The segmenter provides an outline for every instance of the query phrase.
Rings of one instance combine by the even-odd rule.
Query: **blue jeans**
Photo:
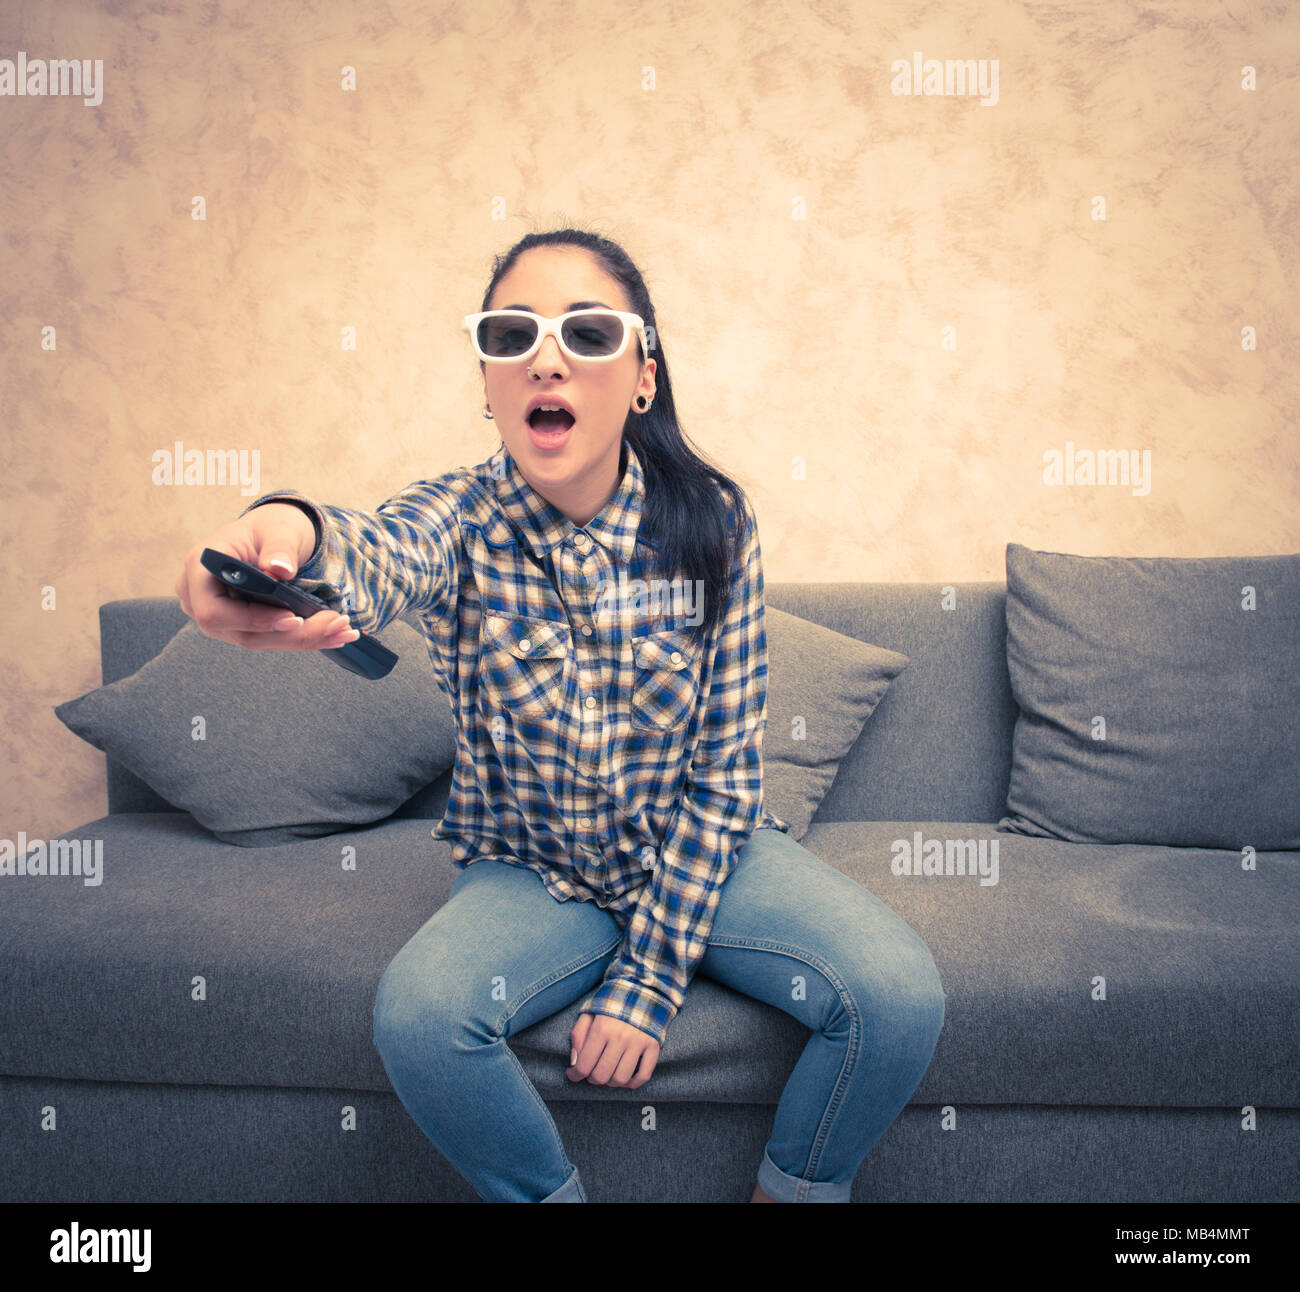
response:
[[[917,932],[873,894],[775,829],[758,829],[745,846],[723,888],[705,954],[696,973],[781,1009],[813,1031],[782,1092],[756,1181],[766,1194],[782,1202],[846,1202],[861,1161],[907,1103],[930,1062],[943,1023],[945,996],[932,957]],[[511,1036],[571,1005],[598,985],[623,938],[612,915],[592,902],[557,901],[532,869],[481,859],[458,873],[449,899],[398,952],[381,978],[374,1007],[374,1040],[395,1091],[418,1126],[485,1201],[587,1202],[577,1169],[567,1158],[554,1119],[507,1043]],[[654,1076],[642,1089],[653,1097]]]

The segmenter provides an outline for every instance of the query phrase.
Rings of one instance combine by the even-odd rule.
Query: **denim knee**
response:
[[[409,1034],[413,1030],[415,1003],[410,993],[401,988],[399,982],[400,974],[394,974],[395,960],[385,970],[377,987],[372,1010],[372,1041],[382,1053],[395,1039]]]
[[[906,926],[908,935],[901,946],[891,944],[887,955],[876,957],[855,957],[851,963],[836,967],[844,979],[849,996],[855,1003],[860,1018],[865,1010],[873,1010],[883,1022],[915,1038],[917,1049],[923,1049],[928,1057],[933,1051],[945,1019],[946,997],[938,971],[928,947],[910,926]]]
[[[449,1012],[434,983],[426,972],[420,972],[399,953],[382,975],[376,991],[372,1014],[372,1040],[381,1054],[393,1054],[417,1047],[428,1057],[446,1033]]]

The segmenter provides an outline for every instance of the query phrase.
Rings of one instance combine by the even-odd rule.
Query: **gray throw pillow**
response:
[[[863,727],[893,681],[909,663],[909,657],[842,634],[780,610],[766,606],[765,621],[768,650],[768,709],[764,745],[764,800],[769,810],[791,823],[790,837],[797,841],[806,836],[810,822],[835,779],[840,763],[859,738]]]
[[[1300,849],[1300,555],[1209,558],[1088,557],[1035,551],[1015,543],[1007,546],[1007,646],[1010,681],[1019,709],[1003,829],[1076,842],[1152,844],[1209,848]]]
[[[172,805],[188,812],[220,840],[246,847],[264,847],[343,831],[383,819],[454,763],[456,729],[447,696],[439,687],[423,638],[399,618],[374,636],[400,657],[388,676],[371,682],[349,672],[317,652],[254,651],[210,638],[189,621],[157,655],[134,674],[56,707],[54,712],[73,732],[120,762]]]

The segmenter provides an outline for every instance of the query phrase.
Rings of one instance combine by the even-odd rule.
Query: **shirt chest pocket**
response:
[[[694,710],[699,690],[698,641],[692,633],[679,630],[666,630],[633,638],[634,677],[631,710],[632,728],[662,732],[674,731],[686,725]]]
[[[554,717],[567,685],[566,672],[571,654],[571,639],[568,625],[547,619],[503,614],[488,614],[483,621],[479,674],[480,686],[492,706],[529,717],[547,719]]]

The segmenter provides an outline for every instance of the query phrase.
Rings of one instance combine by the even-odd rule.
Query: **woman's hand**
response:
[[[574,1082],[586,1079],[593,1083],[638,1089],[649,1080],[655,1068],[661,1047],[654,1038],[632,1025],[607,1015],[583,1013],[571,1033],[571,1044],[577,1060],[566,1070],[566,1077]]]
[[[360,637],[345,615],[323,609],[305,620],[290,609],[246,601],[230,595],[225,585],[201,565],[200,557],[205,546],[246,561],[272,577],[289,581],[310,554],[316,540],[313,525],[307,514],[293,504],[267,503],[256,507],[189,550],[174,589],[184,612],[206,636],[250,649],[308,651],[337,648]]]

